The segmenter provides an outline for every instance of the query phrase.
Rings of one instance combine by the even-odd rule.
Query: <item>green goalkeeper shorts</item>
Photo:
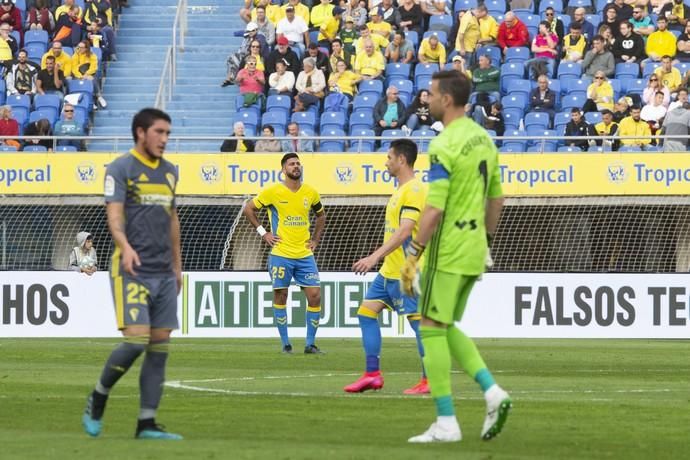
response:
[[[421,293],[419,299],[419,310],[422,316],[444,324],[449,325],[461,320],[464,313],[467,301],[478,276],[473,276],[436,271],[425,270],[422,275]]]

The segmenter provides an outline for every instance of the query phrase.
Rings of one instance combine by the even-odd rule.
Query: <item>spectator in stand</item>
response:
[[[473,89],[475,93],[487,93],[487,95],[495,101],[500,99],[499,85],[500,81],[500,70],[497,68],[491,65],[491,59],[486,55],[480,55],[478,59],[478,67],[472,74]]]
[[[263,57],[261,51],[262,45],[258,40],[254,40],[250,45],[250,50],[249,54],[241,61],[240,66],[243,69],[246,65],[246,57],[253,56],[256,60],[256,69],[265,72],[265,66]]]
[[[266,6],[260,4],[254,9],[256,17],[254,21],[258,26],[257,33],[264,36],[266,42],[269,47],[271,47],[275,44],[276,36],[276,31],[275,26],[267,16]],[[277,8],[277,5],[271,5]]]
[[[316,63],[314,59],[310,57],[303,60],[303,66],[304,70],[300,73],[296,81],[295,87],[297,91],[295,98],[295,104],[294,111],[299,112],[304,111],[314,104],[319,104],[325,94],[326,82],[325,77],[322,71],[316,67]]]
[[[418,93],[406,111],[404,117],[406,122],[400,127],[407,137],[415,130],[423,127],[430,128],[435,121],[430,113],[428,100],[429,94],[428,90],[422,88]]]
[[[668,105],[667,113],[676,108],[682,106],[688,102],[688,90],[685,86],[678,89],[677,96],[677,100]]]
[[[473,64],[473,55],[477,47],[480,36],[479,22],[477,18],[471,10],[461,10],[458,14],[459,20],[457,23],[457,35],[454,41],[450,42],[455,44],[455,49],[469,64]]]
[[[351,101],[356,91],[356,86],[358,82],[362,80],[361,76],[347,69],[346,61],[338,60],[336,64],[336,69],[330,76],[328,83],[330,92],[339,92],[347,96]]]
[[[54,19],[57,21],[63,14],[67,14],[71,8],[75,5],[75,0],[63,0],[63,4],[55,9]],[[78,6],[78,16],[81,17],[83,16],[83,10]]]
[[[656,14],[658,15],[663,7],[667,4],[671,2],[671,0],[649,0],[648,5],[651,9],[650,8],[650,13]]]
[[[425,16],[426,22],[428,24],[429,17],[435,15],[442,15],[446,14],[450,12],[447,4],[446,0],[420,0],[419,3]],[[452,2],[448,2],[450,3],[452,9]]]
[[[605,9],[603,13],[603,19],[600,24],[600,28],[604,25],[609,27],[613,35],[614,39],[618,38],[620,31],[620,24],[621,20],[617,15],[617,11],[613,3],[609,3]],[[599,34],[603,35],[600,29]]]
[[[385,69],[385,61],[383,56],[380,52],[376,51],[373,41],[371,39],[367,39],[363,44],[364,50],[357,53],[355,60],[354,70],[357,74],[361,75],[363,79],[380,79]]]
[[[279,4],[274,4],[269,0],[259,0],[258,4],[251,12],[249,19],[241,18],[246,22],[255,22],[259,25],[259,7],[263,8],[265,16],[273,27],[273,36],[275,41],[275,27],[280,19],[284,18],[284,13]],[[265,35],[268,41],[268,35],[264,34]],[[260,24],[260,26],[260,32],[262,29]]]
[[[109,45],[108,50],[109,59],[113,61],[117,60],[115,47],[116,39],[115,32],[113,28],[113,14],[111,5],[109,0],[92,0],[86,3],[83,19],[84,26],[87,32],[97,32],[105,36],[106,40]]]
[[[8,24],[0,24],[0,65],[4,66],[8,68],[12,65],[14,57],[18,50],[16,40],[10,35],[11,31],[11,26]],[[5,69],[0,68],[0,77],[4,72]]]
[[[310,43],[307,49],[307,57],[314,58],[316,68],[320,70],[324,73],[325,78],[327,79],[330,72],[328,56],[321,51],[316,43]]]
[[[56,122],[54,132],[55,136],[59,137],[80,136],[84,136],[85,134],[83,124],[74,118],[75,112],[74,105],[65,102],[62,113],[62,118]],[[57,141],[57,146],[74,146],[77,150],[82,151],[84,150],[84,144],[83,140],[77,140],[61,139]]]
[[[51,36],[55,25],[55,19],[49,8],[49,0],[36,0],[34,6],[30,8],[26,17],[25,30],[44,30]]]
[[[8,95],[13,95],[22,94],[31,97],[36,93],[36,76],[39,69],[35,67],[32,63],[28,62],[28,56],[26,50],[19,50],[17,63],[11,66],[5,77]]]
[[[363,45],[366,40],[371,40],[375,47],[375,51],[383,53],[386,48],[389,44],[389,40],[386,38],[378,34],[372,34],[369,28],[365,25],[360,27],[360,38],[354,41],[354,46],[357,53],[361,52],[363,48]]]
[[[439,64],[440,67],[444,65],[446,61],[446,51],[444,45],[442,45],[436,35],[432,35],[422,41],[419,48],[418,57],[418,62],[422,64],[433,64],[431,63]]]
[[[645,6],[634,6],[633,11],[633,16],[629,21],[633,28],[633,32],[643,37],[646,42],[648,36],[655,31],[654,25],[652,23],[651,18],[647,15]]]
[[[472,77],[471,72],[466,68],[466,63],[463,57],[459,55],[455,55],[452,59],[451,66],[452,64],[452,69],[460,73],[465,75],[470,81]]]
[[[572,23],[570,26],[570,33],[564,37],[563,44],[563,54],[562,59],[563,61],[577,63],[582,61],[585,54],[585,50],[587,47],[587,42],[582,32],[582,25],[579,23]]]
[[[320,3],[312,7],[310,11],[310,17],[311,27],[314,29],[321,29],[327,21],[331,19],[335,15],[333,11],[335,7],[329,0],[320,0]]]
[[[401,16],[398,8],[394,5],[392,0],[382,0],[380,5],[380,9],[381,15],[384,21],[391,25],[392,30],[395,31],[400,30]]]
[[[251,22],[252,20],[251,18],[252,6],[256,7],[260,3],[256,0],[244,0],[244,7],[240,9],[239,15],[244,22],[247,23]]]
[[[675,96],[675,93],[682,83],[682,77],[679,70],[673,66],[673,59],[669,56],[663,56],[661,60],[662,65],[656,68],[654,73],[659,79],[660,84],[667,88],[671,94],[672,97]]]
[[[385,57],[389,63],[410,63],[414,62],[415,55],[414,54],[415,50],[411,42],[406,39],[403,31],[396,31],[394,35],[393,39],[386,49],[385,52]]]
[[[492,45],[496,43],[499,27],[495,19],[489,13],[486,5],[483,3],[475,9],[475,15],[478,19],[480,31],[479,46],[487,45]]]
[[[625,21],[620,23],[620,36],[615,42],[611,50],[616,63],[638,63],[646,58],[644,39],[639,35],[632,32],[632,25],[627,21]]]
[[[329,62],[330,72],[336,72],[336,65],[338,60],[343,60],[345,63],[348,69],[351,69],[354,63],[354,56],[352,55],[344,49],[342,41],[338,37],[331,43],[331,52],[329,56]]]
[[[20,36],[20,43],[23,43],[23,27],[20,9],[15,6],[12,0],[0,0],[0,24],[9,24],[13,30],[18,32]]]
[[[616,10],[617,16],[618,21],[627,21],[631,19],[634,10],[633,5],[639,5],[641,6],[645,4],[647,0],[614,0],[610,5]]]
[[[503,136],[505,132],[505,123],[502,111],[502,104],[499,102],[495,102],[490,105],[488,114],[486,113],[486,109],[479,106],[475,107],[473,114],[473,119],[484,128],[488,130],[493,130],[497,136]]]
[[[569,146],[576,147],[583,151],[587,151],[590,146],[590,140],[593,145],[595,141],[587,138],[590,138],[596,134],[593,127],[585,120],[579,108],[572,107],[571,112],[571,119],[566,125],[565,131],[566,145]],[[566,139],[569,137],[583,137],[583,139]]]
[[[525,47],[529,46],[529,34],[527,28],[524,23],[521,22],[514,13],[509,11],[504,15],[504,20],[499,26],[497,42],[499,47],[502,48],[504,55],[509,47]]]
[[[285,17],[278,22],[276,29],[276,34],[278,38],[283,37],[287,38],[291,47],[298,50],[300,56],[304,55],[306,47],[309,43],[309,36],[307,24],[300,16],[296,15],[294,7],[289,4],[285,10]]]
[[[598,136],[606,138],[597,141],[597,145],[610,147],[614,151],[618,150],[619,144],[619,140],[614,137],[618,132],[618,124],[614,120],[614,116],[611,110],[606,109],[601,112],[602,117],[602,121],[595,125],[595,130]]]
[[[663,122],[663,134],[670,136],[682,136],[675,139],[670,139],[664,140],[663,149],[666,152],[683,152],[687,151],[688,143],[688,138],[690,123],[690,104],[686,101],[671,109],[668,110]],[[687,90],[684,91],[687,99]]]
[[[652,104],[646,104],[642,109],[640,113],[640,118],[648,123],[652,134],[654,134],[660,129],[666,114],[666,108],[663,104],[664,94],[660,91],[655,94]]]
[[[670,2],[665,4],[661,9],[659,13],[660,17],[665,17],[668,21],[668,29],[671,30],[683,31],[690,18],[690,7],[684,4],[683,0],[673,0]]]
[[[300,135],[299,124],[292,122],[287,125],[288,135],[291,139],[281,141],[281,148],[282,152],[315,152],[315,147],[313,140],[300,139]]]
[[[614,121],[620,124],[620,123],[624,118],[629,116],[630,112],[630,108],[632,105],[632,98],[625,96],[618,99],[614,106],[615,111],[614,112]]]
[[[543,112],[548,114],[550,120],[553,120],[555,113],[555,106],[558,95],[549,87],[549,78],[545,75],[540,75],[537,79],[537,87],[532,90],[530,94],[530,112]]]
[[[369,15],[370,21],[366,24],[369,29],[373,35],[380,35],[388,41],[390,37],[392,32],[392,28],[390,24],[384,21],[379,11],[378,7],[370,9]]]
[[[356,30],[363,25],[365,25],[368,19],[368,11],[366,8],[366,3],[359,0],[350,0],[344,7],[346,11],[344,12],[344,16],[352,18],[353,26],[353,30],[357,31]]]
[[[24,136],[53,136],[50,120],[43,118],[33,122],[29,122],[24,130]],[[53,139],[42,139],[27,137],[24,141],[24,148],[31,146],[43,146],[47,151],[52,152],[53,150]]]
[[[604,38],[605,49],[610,51],[612,47],[616,40],[616,37],[613,35],[611,27],[607,24],[601,24],[598,29],[597,34]]]
[[[287,67],[287,71],[292,72],[295,79],[301,70],[301,64],[296,54],[288,45],[288,39],[284,37],[280,37],[276,39],[276,47],[268,56],[265,63],[266,71],[269,74],[276,72],[276,63],[279,61],[284,61]]]
[[[584,105],[583,110],[585,112],[590,112],[601,111],[606,109],[613,110],[614,106],[614,93],[613,88],[603,71],[596,71],[593,82],[588,86],[587,93],[587,100]]]
[[[8,105],[0,106],[0,136],[19,136],[19,126],[17,121],[12,116],[12,108]],[[18,150],[21,144],[15,139],[0,139],[0,145],[3,145],[13,147]]]
[[[354,55],[356,52],[354,44],[357,39],[359,35],[356,29],[354,23],[354,19],[350,16],[345,17],[345,23],[343,27],[338,34],[338,37],[341,41],[343,45],[344,50],[350,54]]]
[[[287,71],[287,61],[282,59],[277,61],[275,65],[276,71],[269,75],[269,89],[268,94],[271,95],[278,94],[292,97],[292,95],[295,83],[295,75],[291,72]]]
[[[319,31],[318,40],[320,45],[326,47],[330,47],[331,43],[338,38],[338,32],[339,32],[342,20],[342,16],[344,9],[340,7],[336,7],[332,9],[332,16],[331,16],[321,24]]]
[[[84,31],[81,18],[78,16],[79,8],[75,5],[68,10],[67,14],[63,15],[56,21],[55,32],[53,40],[61,43],[65,46],[74,47],[78,44]]]
[[[677,39],[677,51],[675,57],[676,60],[680,62],[690,62],[690,21],[688,21],[685,27],[683,32]]]
[[[553,7],[550,6],[545,9],[545,18],[548,25],[549,30],[553,33],[557,35],[559,42],[563,41],[565,31],[563,22],[556,17],[556,13]]]
[[[65,80],[65,76],[62,70],[56,69],[55,57],[51,56],[46,56],[46,68],[39,71],[36,77],[36,90],[37,94],[45,95],[46,94],[55,94],[63,97],[66,85]]]
[[[386,95],[378,101],[374,108],[374,121],[375,123],[373,128],[376,135],[379,137],[384,129],[393,129],[400,128],[404,122],[405,109],[404,104],[400,101],[397,87],[390,85],[386,91]]]
[[[401,5],[398,8],[401,18],[400,26],[405,31],[414,31],[421,37],[423,30],[423,12],[421,6],[414,1],[416,0],[403,0]]]
[[[592,49],[586,53],[585,57],[582,63],[582,68],[585,75],[592,77],[596,75],[597,71],[602,71],[608,77],[613,76],[615,72],[615,61],[612,53],[605,48],[605,39],[600,35],[596,35],[592,41]]]
[[[256,142],[254,149],[257,152],[266,153],[281,152],[282,150],[280,142],[275,137],[275,130],[273,126],[269,124],[263,126],[262,133],[262,138]]]
[[[69,269],[78,273],[84,273],[89,276],[93,275],[98,270],[97,266],[98,262],[96,249],[93,246],[93,235],[87,232],[79,232],[76,236],[78,246],[73,248],[69,256]]]
[[[524,62],[529,75],[531,73],[533,79],[554,67],[556,58],[558,57],[558,36],[550,30],[549,25],[547,21],[542,21],[539,25],[538,33],[532,41],[531,50],[535,57]],[[539,64],[540,61],[544,64]]]
[[[280,20],[286,17],[287,10],[289,7],[293,7],[297,16],[301,17],[307,26],[310,22],[310,11],[308,7],[300,2],[300,0],[289,0],[281,6],[281,11]]]
[[[94,95],[99,106],[103,108],[107,108],[107,101],[103,98],[99,82],[96,76],[98,68],[98,63],[97,56],[92,51],[88,41],[84,40],[77,45],[71,61],[72,76],[74,80],[91,80],[94,90]]]
[[[657,92],[661,91],[664,95],[664,105],[668,106],[671,98],[670,90],[661,84],[659,76],[655,74],[651,74],[648,80],[648,83],[642,94],[641,99],[644,104],[651,104],[653,101]]]
[[[586,19],[586,9],[582,7],[577,7],[573,13],[573,21],[571,22],[571,26],[574,24],[579,24],[581,27],[581,32],[582,34],[588,42],[592,41],[595,34],[595,30],[593,24]]]
[[[226,139],[222,144],[220,148],[220,152],[225,153],[232,153],[234,152],[239,153],[254,152],[254,140],[249,140],[244,138],[245,134],[245,127],[243,122],[238,121],[233,124],[233,132],[232,136],[236,139]]]
[[[639,106],[633,106],[630,110],[630,115],[626,117],[619,122],[619,137],[634,136],[636,137],[633,139],[620,139],[620,144],[623,146],[636,147],[643,149],[651,144],[651,131],[648,123],[641,119],[641,110]]]
[[[658,30],[648,36],[646,46],[646,52],[648,59],[643,60],[641,64],[642,69],[650,62],[660,62],[663,56],[675,56],[676,48],[676,36],[667,29],[667,21],[665,17],[659,17],[657,20],[657,24]]]
[[[58,70],[62,70],[66,78],[70,79],[72,74],[71,61],[71,57],[67,53],[63,52],[62,48],[62,44],[59,42],[53,42],[51,49],[46,52],[42,57],[41,64],[41,68],[44,69],[46,68],[46,61],[49,55],[55,58],[55,65]]]
[[[264,98],[263,92],[265,83],[265,77],[263,72],[256,69],[256,59],[252,56],[248,56],[246,60],[246,66],[239,71],[236,78],[236,82],[239,87],[240,94],[244,96],[244,106],[248,107],[258,102],[260,102],[263,108]]]

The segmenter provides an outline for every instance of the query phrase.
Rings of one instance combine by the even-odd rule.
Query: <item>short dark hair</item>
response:
[[[155,108],[144,108],[137,113],[133,118],[132,123],[132,131],[133,139],[135,143],[138,141],[137,133],[137,129],[141,128],[146,131],[158,120],[163,120],[172,123],[170,116],[163,111]]]
[[[605,40],[603,36],[601,35],[595,35],[592,39],[593,43],[594,41],[598,41],[602,43],[605,43]]]
[[[678,93],[682,92],[689,93],[688,88],[684,87],[680,87],[679,89],[678,87],[677,93]]]
[[[577,107],[572,107],[570,112],[572,113],[570,114],[575,113],[581,113],[581,109]]]
[[[663,61],[664,60],[672,60],[672,57],[669,55],[666,55],[662,56],[661,60]]]
[[[637,110],[641,110],[641,106],[639,105],[633,105],[631,106],[630,107],[630,111]]]
[[[555,12],[554,8],[552,6],[548,6],[544,11],[548,11],[551,10],[549,11]]]
[[[397,139],[390,143],[390,148],[395,155],[404,156],[408,165],[412,167],[417,159],[418,151],[417,145],[413,141],[409,139]]]
[[[613,116],[613,112],[612,111],[608,109],[605,109],[601,111],[601,115],[603,116],[605,115],[609,115]]]
[[[544,20],[542,21],[540,21],[539,25],[543,25],[548,28],[552,27],[551,26],[549,22]]]
[[[570,25],[570,29],[573,30],[582,30],[582,24],[578,22],[572,22]]]
[[[288,152],[290,153],[286,153],[281,159],[281,167],[284,167],[288,160],[295,158],[299,159],[299,157],[297,153],[293,152]]]
[[[488,12],[488,9],[484,3],[478,5],[476,9],[479,11],[486,12]]]
[[[445,70],[437,72],[432,75],[432,80],[436,80],[438,83],[438,89],[441,94],[447,94],[452,96],[454,106],[458,107],[467,105],[471,89],[471,85],[467,76],[455,70]]]
[[[55,57],[51,55],[47,55],[46,57],[46,61],[55,61]]]
[[[265,11],[266,10],[265,6],[261,5],[258,5],[254,8],[258,10],[259,9],[261,9]]]
[[[313,42],[312,42],[308,45],[308,49],[318,49],[319,47],[317,43]]]
[[[666,17],[662,15],[659,15],[657,19],[657,22],[661,21],[668,22]]]
[[[273,135],[275,132],[275,131],[274,127],[270,124],[267,124],[263,126],[263,129],[268,129]]]
[[[342,40],[340,38],[336,38],[331,41],[331,47],[332,49],[332,44],[336,42],[338,42],[342,47],[343,43]]]

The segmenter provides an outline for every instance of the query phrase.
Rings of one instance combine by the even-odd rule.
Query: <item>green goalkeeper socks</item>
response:
[[[478,382],[484,392],[495,383],[493,378],[481,356],[473,340],[467,336],[455,326],[449,326],[447,330],[447,340],[450,351],[453,357],[463,368],[467,374]]]
[[[454,415],[454,411],[451,394],[451,381],[450,377],[451,365],[451,358],[448,346],[446,329],[426,326],[420,326],[420,332],[425,352],[423,360],[431,390],[431,394],[435,401],[437,408],[438,416],[450,416]]]

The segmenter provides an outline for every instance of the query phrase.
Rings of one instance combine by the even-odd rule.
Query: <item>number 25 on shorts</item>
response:
[[[272,269],[272,277],[274,280],[277,279],[283,279],[285,276],[285,267],[281,266],[279,267],[273,266]]]

